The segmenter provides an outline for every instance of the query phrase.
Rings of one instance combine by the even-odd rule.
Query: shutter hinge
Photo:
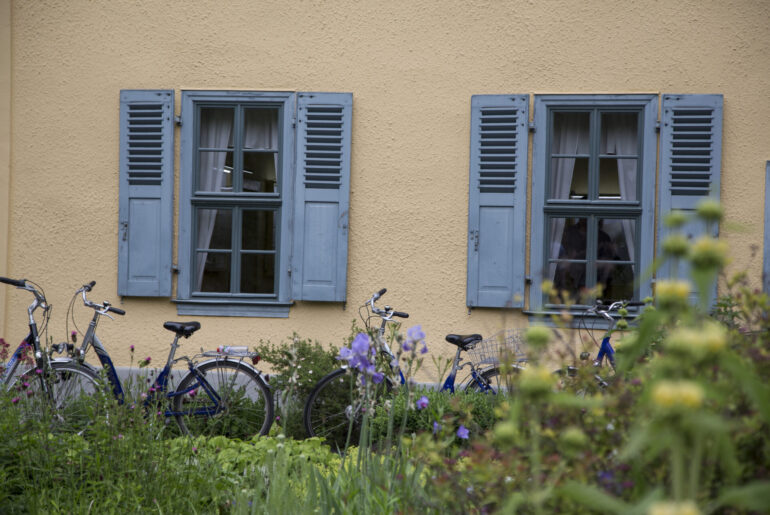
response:
[[[526,276],[525,279],[525,284],[530,285],[532,284],[532,277],[530,276]]]
[[[181,116],[177,115],[175,115],[174,118],[174,122],[177,126],[181,126],[182,125],[182,121]]]
[[[660,132],[661,128],[661,124],[660,120],[657,120],[655,126],[655,128],[656,132]]]
[[[535,123],[533,122],[528,122],[528,130],[531,132],[535,132],[536,128],[535,127]]]

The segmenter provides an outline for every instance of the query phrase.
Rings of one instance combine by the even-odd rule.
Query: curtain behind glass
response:
[[[589,146],[589,132],[584,120],[585,113],[562,113],[559,117],[559,123],[554,123],[553,131],[552,154],[584,154],[588,152]],[[574,158],[551,159],[551,198],[560,199],[569,199],[575,162]],[[551,252],[549,256],[559,256],[565,224],[565,218],[554,218],[551,220],[550,241]],[[556,263],[550,263],[548,276],[552,282],[555,276],[556,268]]]
[[[613,113],[612,116],[605,116],[603,120],[606,126],[602,133],[606,140],[602,142],[602,148],[606,149],[607,153],[614,153],[615,155],[636,156],[638,152],[638,139],[637,135],[638,113]],[[637,200],[637,194],[636,190],[638,159],[617,159],[618,178],[621,200]],[[633,220],[623,220],[622,225],[630,260],[633,260],[635,255],[635,238]]]

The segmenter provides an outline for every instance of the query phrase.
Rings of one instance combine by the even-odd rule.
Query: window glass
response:
[[[598,218],[596,276],[597,285],[601,287],[600,295],[604,301],[625,300],[632,299],[634,294],[635,274],[635,267],[634,263],[635,247],[636,219],[627,219]]]
[[[233,108],[201,108],[200,115],[198,145],[200,150],[198,154],[197,187],[198,191],[216,192],[232,190],[233,139],[235,111]]]

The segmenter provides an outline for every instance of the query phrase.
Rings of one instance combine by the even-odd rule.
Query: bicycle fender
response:
[[[265,381],[264,376],[261,371],[260,371],[250,364],[243,360],[234,359],[229,357],[224,357],[222,358],[215,358],[200,362],[196,364],[196,368],[197,368],[210,363],[217,363],[228,362],[249,369],[256,374],[269,386],[269,382]]]
[[[67,364],[69,363],[79,365],[90,370],[92,372],[98,376],[101,370],[102,369],[94,367],[92,364],[84,361],[82,362],[68,358],[54,358],[49,360],[52,363],[63,363]]]

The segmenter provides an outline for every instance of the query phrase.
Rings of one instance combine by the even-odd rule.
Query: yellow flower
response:
[[[527,329],[525,336],[525,340],[527,344],[534,348],[545,348],[551,340],[552,336],[552,332],[550,328],[543,326],[532,326]]]
[[[696,504],[692,501],[675,502],[669,501],[665,501],[663,502],[657,502],[652,505],[648,511],[648,515],[700,515],[701,513]]]
[[[686,255],[689,249],[689,241],[683,234],[672,234],[665,239],[662,244],[663,252],[668,255],[676,257],[682,257]]]
[[[696,208],[696,213],[698,217],[707,222],[720,222],[723,216],[723,210],[720,203],[713,199],[705,199],[698,204]]]
[[[699,328],[689,328],[685,327],[679,328],[671,332],[665,343],[667,349],[677,354],[693,357],[698,360],[703,359],[711,355],[717,354],[725,348],[727,341],[727,336],[726,329],[720,324],[711,321],[705,323]]]
[[[676,309],[688,306],[688,299],[692,289],[691,284],[687,281],[674,280],[670,281],[662,280],[657,282],[655,287],[658,304],[665,309]]]
[[[703,269],[720,268],[724,266],[727,260],[728,247],[726,243],[713,238],[709,236],[703,236],[696,241],[692,246],[690,254],[690,260],[695,267]]]
[[[672,211],[665,216],[664,221],[665,225],[670,228],[676,228],[681,227],[686,224],[689,219],[688,215],[682,211],[674,210],[676,211]]]
[[[541,366],[527,367],[521,371],[520,388],[523,393],[527,393],[533,396],[549,392],[555,382],[555,377],[551,370]]]
[[[704,397],[704,392],[701,386],[694,382],[690,381],[672,381],[664,380],[659,382],[653,387],[652,398],[654,404],[666,411],[684,411],[697,408],[702,405]]]

